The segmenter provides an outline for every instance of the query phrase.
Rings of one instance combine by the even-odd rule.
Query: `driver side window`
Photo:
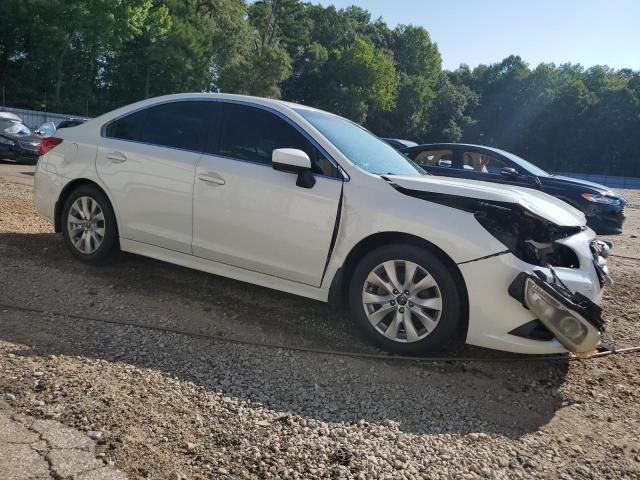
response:
[[[464,152],[462,156],[462,168],[465,170],[475,171],[477,173],[482,173],[496,175],[500,175],[502,168],[511,167],[507,163],[492,156],[491,156],[477,152]]]
[[[249,106],[227,103],[224,107],[223,121],[218,153],[227,157],[241,160],[271,165],[272,151],[281,148],[294,148],[304,151],[310,157],[313,173],[334,177],[338,177],[337,169],[309,140],[291,125],[280,117],[265,110]]]

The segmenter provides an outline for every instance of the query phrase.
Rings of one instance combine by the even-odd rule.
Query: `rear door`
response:
[[[185,253],[191,253],[193,218],[193,187],[196,164],[200,158],[206,135],[206,101],[177,101],[149,107],[116,120],[106,126],[98,150],[96,165],[99,176],[111,192],[119,217],[119,233],[121,237]]]
[[[310,138],[278,114],[261,108],[242,104],[214,102],[210,105],[220,119],[220,139],[213,138],[197,167],[194,200],[194,230],[193,249],[194,255],[230,265],[314,286],[320,285],[333,235],[342,188],[342,181],[335,166]],[[271,162],[272,151],[278,148],[296,148],[306,151],[312,161],[316,184],[309,189],[296,186],[296,174],[273,170]]]

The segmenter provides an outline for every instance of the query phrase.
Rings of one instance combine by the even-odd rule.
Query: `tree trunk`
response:
[[[278,0],[272,0],[270,8],[269,18],[268,19],[261,40],[261,48],[263,48],[267,45],[271,43],[273,36],[273,32],[275,29],[275,24],[277,20]]]
[[[150,97],[150,66],[151,65],[147,64],[145,78],[145,83],[144,98],[146,99]]]
[[[60,105],[60,95],[63,79],[63,62],[64,56],[69,48],[69,43],[67,40],[64,47],[60,53],[57,60],[56,79],[54,100],[56,105]]]

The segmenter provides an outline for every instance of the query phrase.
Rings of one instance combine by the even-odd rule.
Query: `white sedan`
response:
[[[348,303],[353,318],[371,339],[387,350],[413,355],[442,349],[458,338],[479,346],[515,352],[537,354],[592,351],[598,346],[603,325],[598,305],[608,278],[605,262],[610,246],[595,239],[581,212],[555,198],[536,191],[474,181],[430,176],[400,153],[358,125],[330,113],[283,101],[224,94],[180,94],[146,100],[114,111],[43,140],[35,175],[34,199],[39,214],[53,223],[75,257],[88,262],[104,262],[118,249],[334,304]]]

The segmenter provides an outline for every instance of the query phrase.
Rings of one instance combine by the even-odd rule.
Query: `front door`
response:
[[[239,104],[214,102],[208,107],[218,109],[220,121],[219,137],[213,140],[197,166],[194,196],[194,228],[193,249],[194,255],[230,265],[314,286],[320,285],[332,239],[342,188],[342,181],[335,167],[313,142],[278,114],[261,108]],[[278,148],[297,148],[306,151],[312,161],[316,183],[311,189],[296,186],[296,174],[273,170],[271,163],[272,151]]]

